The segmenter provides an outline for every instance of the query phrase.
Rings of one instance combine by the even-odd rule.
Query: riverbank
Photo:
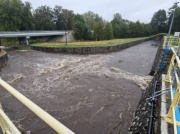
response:
[[[126,39],[128,40],[122,39],[122,41],[121,42],[117,42],[112,40],[112,41],[110,40],[109,42],[101,41],[101,43],[97,42],[90,42],[82,43],[84,42],[79,43],[81,45],[78,45],[78,43],[75,44],[71,43],[73,44],[64,45],[60,44],[47,43],[37,44],[31,45],[32,49],[40,51],[43,51],[53,53],[62,53],[79,54],[91,54],[106,53],[115,52],[131,47],[149,40],[161,40],[159,39],[163,38],[164,34],[158,34],[158,35],[147,37],[140,38],[136,38]]]

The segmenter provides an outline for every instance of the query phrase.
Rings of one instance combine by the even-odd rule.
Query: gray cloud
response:
[[[139,20],[140,22],[149,23],[154,13],[158,11],[159,9],[163,9],[168,10],[168,8],[172,6],[174,2],[180,2],[180,0],[89,0],[91,1],[85,0],[53,0],[49,1],[45,0],[30,0],[29,1],[34,9],[42,5],[47,5],[53,8],[55,5],[59,5],[67,9],[72,10],[76,13],[80,13],[81,14],[88,11],[93,11],[91,12],[97,13],[101,16],[106,20],[111,21],[115,13],[119,13],[122,15],[123,19],[127,19],[132,21],[136,21]],[[24,2],[29,0],[23,0],[22,0]]]

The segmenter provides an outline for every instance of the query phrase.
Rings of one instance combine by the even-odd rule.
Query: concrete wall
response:
[[[67,42],[72,42],[76,41],[72,32],[68,32],[67,35],[66,35],[56,36],[58,35],[54,36],[51,36],[46,39],[46,42],[66,42],[66,36],[67,36]]]
[[[43,51],[53,53],[63,53],[80,54],[90,54],[107,53],[114,52],[122,50],[128,48],[132,46],[134,46],[146,41],[155,39],[159,40],[162,39],[163,35],[164,34],[159,34],[161,35],[158,35],[144,39],[131,42],[126,43],[113,46],[96,47],[86,47],[70,48],[58,48],[44,47],[32,46],[32,49],[40,51]]]
[[[7,64],[8,57],[6,52],[5,54],[1,55],[0,58],[0,71],[2,68],[3,67]]]
[[[156,55],[154,60],[153,65],[149,74],[153,76],[155,73],[156,75],[158,68],[159,70],[160,62],[159,61],[161,60],[163,53],[164,50],[163,47],[164,38],[163,37],[160,41],[160,45],[158,47],[158,51],[157,49]]]
[[[62,38],[58,38],[54,41],[57,42],[66,42],[66,36],[67,36],[67,42],[74,42],[75,40],[74,36],[72,32],[70,32],[68,33],[66,34],[68,35],[64,35]]]
[[[162,39],[154,60],[154,63],[151,70],[150,74],[154,76],[152,80],[149,85],[144,92],[143,92],[139,102],[137,109],[134,114],[131,125],[129,129],[129,134],[144,134],[148,133],[149,125],[149,120],[151,108],[151,100],[147,101],[147,98],[152,97],[154,93],[155,83],[157,81],[159,81],[160,83],[156,91],[157,91],[161,90],[161,78],[162,74],[166,73],[172,54],[171,52],[167,53],[165,60],[165,69],[161,71],[160,72],[160,67],[162,59],[162,55],[164,54],[163,43],[163,39]],[[156,119],[154,119],[153,125],[152,129],[153,127],[152,133],[160,133],[160,121],[162,117],[160,115],[160,111],[161,101],[159,100],[157,100],[155,105],[155,111],[154,111]],[[160,98],[159,96],[157,99]]]

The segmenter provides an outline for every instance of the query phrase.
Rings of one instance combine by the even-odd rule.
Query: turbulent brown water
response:
[[[77,55],[53,54],[35,51],[17,51],[9,52],[9,61],[8,66],[1,71],[1,76],[4,80],[30,99],[52,115],[59,120],[65,125],[78,134],[92,134],[115,133],[126,133],[131,121],[132,115],[135,110],[141,95],[141,90],[145,89],[152,76],[148,76],[158,47],[151,46],[155,41],[149,41],[122,51],[108,54],[86,55]],[[29,131],[33,134],[51,134],[56,133],[51,129],[8,93],[4,89],[0,87],[0,100],[6,112],[16,125],[24,131]]]

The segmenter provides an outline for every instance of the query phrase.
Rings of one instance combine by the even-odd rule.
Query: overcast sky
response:
[[[74,13],[80,13],[80,14],[84,13],[88,11],[93,11],[91,12],[97,13],[101,16],[106,20],[110,21],[113,19],[113,15],[116,13],[120,13],[123,19],[127,19],[132,21],[136,21],[139,20],[140,22],[149,23],[154,13],[158,11],[160,9],[164,9],[167,11],[169,7],[171,7],[174,3],[174,2],[180,2],[179,0],[22,0],[23,2],[28,1],[32,4],[33,9],[34,9],[42,5],[46,5],[51,7],[52,9],[56,5],[62,6],[63,8],[74,11]],[[180,3],[179,3],[179,7],[180,5]]]

